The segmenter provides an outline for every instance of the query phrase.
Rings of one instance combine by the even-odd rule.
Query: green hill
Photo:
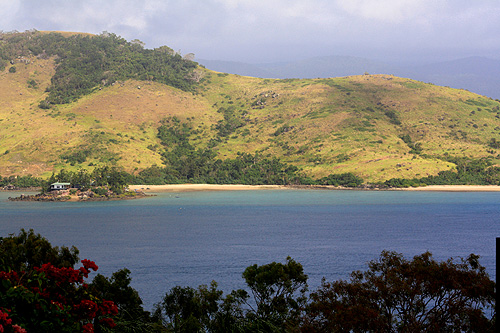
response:
[[[387,75],[366,75],[326,79],[261,79],[214,72],[180,56],[167,47],[150,50],[144,49],[139,41],[128,42],[113,34],[94,36],[75,34],[28,32],[0,36],[0,171],[0,175],[26,175],[47,176],[55,170],[86,168],[112,164],[136,174],[154,165],[164,166],[165,152],[181,146],[179,137],[194,150],[205,149],[221,160],[238,157],[238,153],[258,154],[266,158],[278,158],[282,162],[301,168],[305,174],[317,178],[333,174],[350,172],[370,182],[382,181],[394,178],[420,178],[456,168],[453,158],[482,159],[495,166],[500,159],[500,102],[462,90],[458,90]]]

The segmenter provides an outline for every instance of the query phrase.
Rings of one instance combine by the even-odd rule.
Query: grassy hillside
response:
[[[0,175],[49,175],[53,170],[87,168],[99,165],[116,165],[135,173],[153,165],[162,165],[161,153],[165,150],[157,136],[162,120],[173,117],[190,126],[189,139],[191,144],[199,149],[208,147],[222,159],[235,157],[238,152],[259,153],[265,156],[278,157],[283,161],[300,167],[310,176],[321,177],[334,173],[352,172],[368,181],[378,181],[394,178],[422,177],[455,168],[447,157],[489,158],[494,164],[498,163],[500,132],[500,102],[465,91],[447,88],[387,75],[367,75],[327,79],[301,80],[283,80],[261,79],[219,73],[201,68],[196,69],[199,80],[188,92],[151,79],[141,80],[122,77],[106,84],[97,84],[75,101],[63,104],[53,104],[47,109],[40,108],[40,102],[46,100],[58,65],[57,56],[40,57],[27,52],[11,60],[0,73]]]

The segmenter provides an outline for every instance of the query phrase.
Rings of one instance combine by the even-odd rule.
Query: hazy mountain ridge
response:
[[[281,63],[255,64],[198,59],[199,63],[217,71],[241,75],[265,78],[319,78],[340,77],[367,73],[374,74],[390,74],[459,89],[464,89],[493,98],[500,99],[500,60],[478,57],[471,57],[422,65],[392,65],[388,63],[358,57],[342,56],[326,56],[310,58],[298,61]]]

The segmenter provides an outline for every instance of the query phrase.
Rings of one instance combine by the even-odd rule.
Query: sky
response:
[[[255,63],[301,60],[311,57],[337,55],[354,56],[399,63],[422,63],[476,56],[500,59],[500,0],[217,0],[0,0],[0,30],[5,31],[45,30],[86,32],[98,34],[105,31],[114,33],[128,40],[138,39],[144,42],[147,49],[166,45],[183,54],[194,53],[196,59],[222,60]]]

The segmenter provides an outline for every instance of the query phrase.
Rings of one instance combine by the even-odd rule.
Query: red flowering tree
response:
[[[24,255],[17,256],[15,262],[11,262],[14,254],[26,252],[26,243],[22,243],[16,248],[11,245],[17,241],[15,235],[8,238],[0,238],[0,251],[3,255],[0,261],[0,332],[52,332],[93,332],[99,327],[114,327],[113,317],[117,315],[118,310],[114,302],[97,297],[89,291],[84,279],[88,278],[89,273],[98,269],[97,265],[92,261],[84,259],[80,268],[66,267],[63,263],[71,263],[77,254],[73,253],[70,260],[60,260],[61,264],[57,267],[48,261],[38,266],[31,265],[31,259]],[[48,241],[39,235],[35,235],[31,229],[31,245],[36,244],[42,248],[47,246]],[[34,245],[31,250],[31,256],[35,256],[39,253]],[[19,237],[23,238],[27,234],[23,229]],[[59,253],[65,257],[69,253],[64,250]],[[24,264],[18,264],[21,257]],[[56,250],[55,254],[56,262],[58,256]],[[11,269],[15,266],[17,270]]]

